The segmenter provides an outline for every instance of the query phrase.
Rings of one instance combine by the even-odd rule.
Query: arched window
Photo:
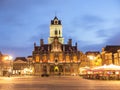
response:
[[[60,29],[59,31],[59,36],[60,34]]]
[[[54,24],[58,24],[58,21],[54,21]]]
[[[57,30],[55,30],[55,35],[57,35]]]

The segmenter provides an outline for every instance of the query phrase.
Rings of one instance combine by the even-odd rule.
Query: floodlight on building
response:
[[[90,60],[94,60],[95,57],[91,55],[87,56]]]

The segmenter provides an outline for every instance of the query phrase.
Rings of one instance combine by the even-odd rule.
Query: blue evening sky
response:
[[[47,45],[48,41],[49,33],[50,20],[54,18],[56,12],[57,17],[62,21],[63,29],[63,36],[65,40],[65,44],[69,40],[67,39],[72,38],[74,46],[76,41],[78,44],[78,48],[79,50],[84,52],[89,51],[101,51],[102,47],[104,47],[107,45],[120,45],[120,0],[0,0],[0,51],[4,54],[9,54],[13,56],[14,57],[21,56],[25,56],[32,55],[32,52],[34,47],[33,45],[35,41],[39,46],[39,42],[42,37]]]

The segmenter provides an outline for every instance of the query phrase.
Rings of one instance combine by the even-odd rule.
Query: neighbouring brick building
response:
[[[28,69],[29,67],[27,59],[24,57],[16,57],[13,63],[13,74],[16,75],[22,75],[26,74],[25,69]]]

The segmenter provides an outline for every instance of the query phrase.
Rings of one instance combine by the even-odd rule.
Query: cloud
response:
[[[101,51],[101,49],[107,45],[120,45],[120,32],[119,19],[115,20],[111,25],[113,25],[108,28],[99,29],[97,32],[97,37],[100,37],[102,39],[103,37],[104,41],[105,42],[101,43],[97,44],[98,43],[90,44],[82,42],[83,43],[85,43],[79,47],[83,52],[88,51],[96,50]]]
[[[18,56],[19,57],[25,57],[31,55],[32,55],[32,53],[34,46],[30,46],[20,47],[15,47],[7,46],[9,47],[4,46],[2,47],[0,47],[0,51],[1,50],[3,54],[8,54],[14,57],[14,58]]]
[[[84,53],[88,51],[97,51],[101,52],[102,48],[106,46],[106,44],[91,44],[93,45],[88,45],[80,46],[78,47],[80,51],[83,51]]]
[[[78,18],[74,18],[74,19],[71,24],[71,27],[68,28],[70,33],[69,32],[69,36],[70,36],[76,40],[79,41],[83,41],[87,43],[87,45],[90,44],[88,45],[95,44],[99,44],[104,43],[104,37],[100,37],[98,36],[98,32],[101,28],[102,27],[104,22],[105,22],[104,19],[101,18],[97,16],[91,15],[84,15],[86,16],[82,16]],[[65,32],[66,35],[68,32]],[[74,31],[73,29],[74,27]],[[106,36],[105,34],[104,36]]]
[[[106,33],[105,29],[98,29],[98,31],[96,31],[97,35],[97,37],[101,37],[104,38],[108,37],[107,33]]]
[[[31,53],[31,51],[25,49],[29,48],[29,49],[33,48],[33,43],[36,42],[39,44],[39,39],[43,38],[46,44],[48,42],[49,32],[49,25],[51,17],[53,17],[55,11],[59,12],[58,16],[62,17],[63,23],[63,36],[65,40],[65,44],[67,42],[69,38],[73,38],[73,46],[75,42],[78,42],[80,49],[84,50],[88,50],[85,48],[92,49],[98,49],[100,45],[106,44],[111,42],[110,40],[112,40],[112,44],[113,43],[118,43],[113,41],[112,38],[116,38],[118,37],[117,33],[119,33],[119,29],[120,21],[119,17],[118,6],[116,6],[116,4],[111,1],[106,1],[102,0],[102,4],[100,0],[99,3],[100,3],[98,6],[98,1],[92,2],[88,0],[87,1],[89,2],[87,4],[86,1],[82,0],[83,1],[78,0],[72,1],[67,0],[67,1],[62,0],[58,1],[54,0],[0,0],[0,37],[1,35],[0,41],[2,42],[0,45],[1,48],[11,48],[10,51],[12,52],[16,52],[16,54],[21,53],[22,55],[30,51],[29,53]],[[104,8],[99,8],[102,6]],[[6,49],[6,53],[7,51],[9,49]],[[72,9],[72,14],[71,12]]]
[[[94,28],[99,27],[101,26],[99,25],[102,25],[104,21],[104,19],[98,16],[94,15],[83,15],[81,16],[80,14],[80,17],[74,18],[72,22],[72,24],[74,27],[78,27],[82,28],[86,30],[91,29],[92,30],[93,29],[94,31]]]
[[[47,43],[47,39],[49,36],[48,37],[49,33],[49,28],[48,24],[40,24],[40,25],[35,28],[37,29],[35,29],[37,33],[31,36],[32,37],[28,40],[31,42],[35,42],[39,43],[40,38],[41,39],[44,39],[45,43]]]
[[[106,45],[105,43],[99,43],[101,44],[95,43],[93,44],[87,41],[79,40],[77,41],[74,39],[73,38],[74,41],[72,42],[76,41],[77,43],[78,45],[78,50],[79,50],[85,53],[87,51],[101,51],[103,47],[107,46]]]
[[[99,31],[100,28],[101,30],[101,26],[102,28],[104,21],[105,23],[104,19],[101,18],[101,17],[93,15],[84,15],[73,19],[71,23],[71,26],[69,29],[71,33],[76,33],[74,35],[81,33],[85,33],[83,34],[87,33],[92,32],[93,34],[97,32],[95,31]],[[70,29],[72,27],[74,27],[74,30]]]
[[[87,24],[91,23],[96,24],[103,22],[104,20],[98,16],[92,15],[84,15],[81,20],[82,20],[82,22]]]
[[[120,45],[120,32],[111,37],[107,40],[107,44],[112,45]]]
[[[2,11],[8,14],[14,15],[18,14],[17,15],[21,14],[19,15],[29,12],[33,11],[32,12],[37,10],[42,11],[48,11],[49,8],[50,10],[51,6],[52,8],[54,4],[55,7],[56,4],[54,3],[58,3],[53,0],[0,0],[0,11]],[[46,8],[47,10],[45,10]]]
[[[46,10],[45,9],[51,5],[52,1],[52,0],[51,1],[47,0],[2,0],[2,1],[0,0],[2,4],[1,6],[0,4],[0,13],[1,11],[0,18],[1,18],[3,23],[6,22],[4,23],[9,23],[10,21],[10,24],[13,19],[13,23],[15,18],[16,22],[19,20],[19,21],[24,17],[26,16],[24,15],[27,15],[26,18],[30,16],[30,15],[34,15],[39,12],[41,12],[41,15],[44,11],[48,11]],[[24,24],[24,19],[23,22]]]
[[[119,39],[120,39],[119,35],[120,35],[119,19],[108,22],[107,20],[102,19],[98,17],[97,16],[94,20],[94,17],[91,16],[91,19],[90,16],[89,16],[85,18],[84,17],[81,21],[81,18],[77,19],[76,18],[75,24],[73,21],[74,25],[74,30],[70,29],[70,30],[69,36],[71,36],[73,40],[74,41],[78,42],[79,51],[80,50],[84,52],[87,51],[98,50],[96,51],[101,51],[102,48],[109,44],[115,44],[120,45]],[[90,23],[92,24],[87,24]],[[83,20],[83,24],[82,22]],[[89,25],[89,29],[88,27]],[[84,25],[85,24],[87,25]],[[67,35],[67,32],[66,33]]]

